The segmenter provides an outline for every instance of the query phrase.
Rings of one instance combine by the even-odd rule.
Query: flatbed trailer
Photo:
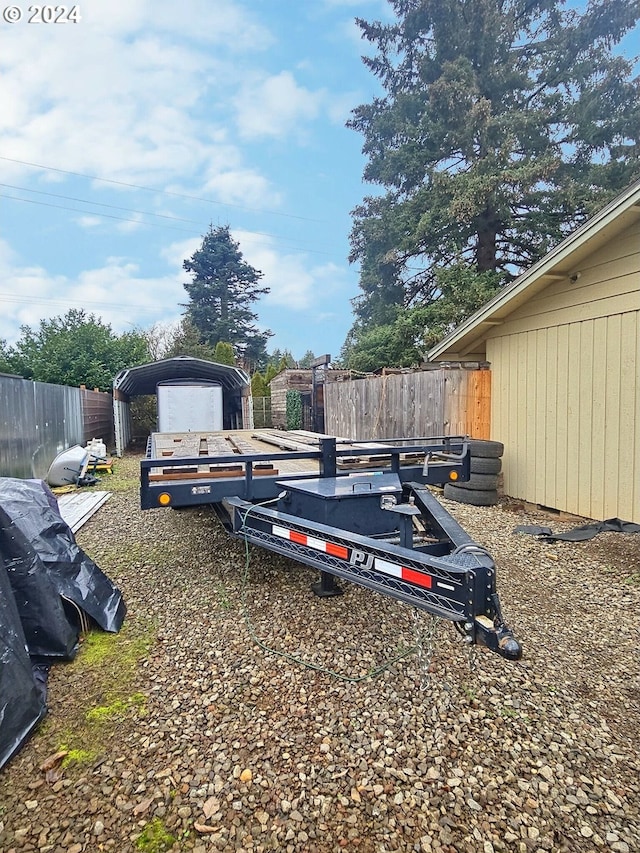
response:
[[[328,598],[342,593],[335,579],[345,579],[452,622],[467,644],[480,644],[509,660],[519,660],[523,648],[503,619],[496,584],[496,566],[490,554],[470,537],[440,503],[428,486],[468,480],[470,472],[469,440],[464,436],[355,441],[300,431],[255,430],[212,433],[152,434],[145,459],[141,461],[140,500],[143,509],[211,504],[229,534],[319,570],[320,580],[312,586],[317,595]]]

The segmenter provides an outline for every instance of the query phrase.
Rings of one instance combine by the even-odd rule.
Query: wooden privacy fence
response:
[[[484,440],[490,438],[490,414],[491,374],[488,368],[471,369],[455,367],[386,374],[382,376],[336,382],[327,382],[324,387],[325,419],[325,431],[330,434],[358,440],[464,434]]]

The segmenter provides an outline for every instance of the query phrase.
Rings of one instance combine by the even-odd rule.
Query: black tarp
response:
[[[640,524],[624,521],[618,518],[612,518],[601,521],[593,521],[562,533],[553,533],[550,527],[537,525],[522,525],[515,528],[513,533],[523,533],[537,536],[539,541],[552,542],[560,541],[579,542],[590,540],[602,532],[618,532],[630,534],[640,533]]]
[[[127,610],[120,591],[76,543],[75,536],[59,512],[56,499],[47,485],[42,480],[22,480],[11,478],[0,478],[0,549],[12,539],[19,541],[25,552],[34,551],[45,575],[60,595],[72,601],[87,614],[105,631],[117,632],[122,625]],[[33,566],[30,571],[33,575],[39,573],[39,567]]]
[[[37,538],[32,546],[29,536],[12,520],[16,515],[15,503],[8,499],[5,507],[3,497],[0,497],[0,550],[22,625],[30,656],[35,658],[65,660],[71,660],[76,654],[79,636],[79,624],[72,622],[66,611],[58,588],[36,551]],[[37,503],[28,503],[26,498],[30,491],[25,491],[20,520],[35,527],[38,523],[39,507]],[[0,479],[0,493],[6,484],[7,479]],[[27,481],[16,481],[25,485]]]
[[[117,632],[123,624],[126,607],[120,591],[76,543],[74,534],[60,515],[55,496],[42,480],[0,479],[0,768],[11,757],[37,724],[46,711],[46,680],[43,676],[52,662],[72,659],[77,652],[80,626],[85,614],[105,631]]]
[[[46,713],[46,706],[42,692],[37,686],[27,648],[26,639],[7,573],[0,553],[0,768],[13,756]]]

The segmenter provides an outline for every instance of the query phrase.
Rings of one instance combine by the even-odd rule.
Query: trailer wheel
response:
[[[444,487],[444,498],[454,501],[475,506],[490,506],[495,505],[498,501],[498,495],[496,490],[477,490],[460,488],[459,486],[454,486],[448,483]]]
[[[488,491],[496,490],[498,479],[497,474],[476,473],[472,473],[468,481],[456,481],[453,485],[457,488],[461,488],[469,490]]]
[[[496,475],[501,472],[502,463],[500,458],[490,458],[475,456],[471,456],[470,461],[470,469],[471,473],[486,474],[492,474]]]
[[[486,440],[472,440],[468,440],[469,452],[472,457],[493,458],[498,458],[502,456],[504,452],[504,447],[503,442]]]

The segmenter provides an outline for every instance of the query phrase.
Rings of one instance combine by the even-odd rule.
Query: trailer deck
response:
[[[448,481],[453,470],[456,478],[466,478],[460,459],[439,458],[440,452],[449,453],[462,442],[462,437],[376,441],[356,441],[303,431],[266,430],[229,430],[217,432],[159,433],[151,434],[141,470],[141,503],[143,509],[169,505],[174,507],[217,502],[234,495],[250,500],[265,500],[278,494],[277,478],[319,476],[331,468],[347,476],[356,472],[387,469],[401,471],[403,479],[424,478],[423,466],[429,456],[432,478],[424,481],[434,483]]]

